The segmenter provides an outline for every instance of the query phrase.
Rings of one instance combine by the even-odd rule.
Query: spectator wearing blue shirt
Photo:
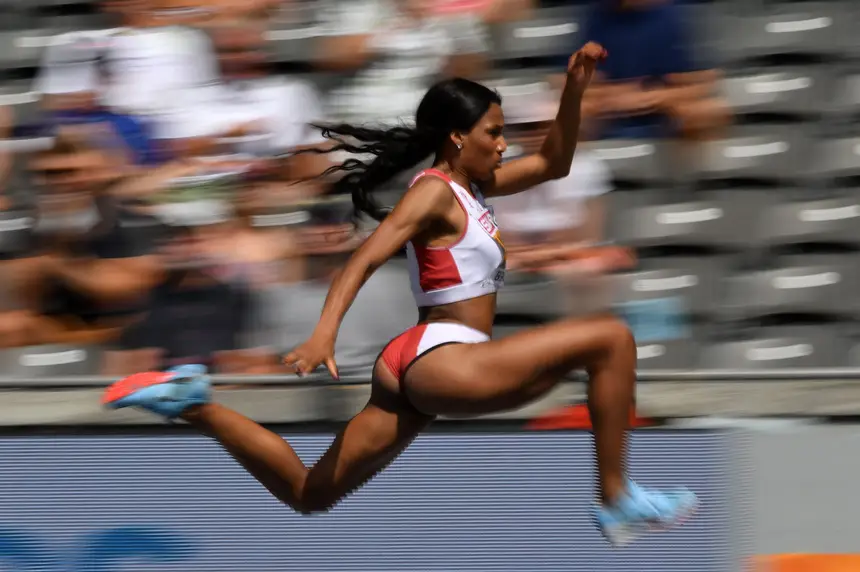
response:
[[[591,8],[585,27],[585,37],[602,45],[608,50],[609,58],[601,64],[600,74],[587,93],[584,107],[585,113],[604,119],[600,134],[602,138],[652,138],[678,135],[687,140],[699,140],[713,137],[730,119],[729,109],[718,97],[715,90],[719,72],[695,61],[680,10],[672,0],[597,0]]]

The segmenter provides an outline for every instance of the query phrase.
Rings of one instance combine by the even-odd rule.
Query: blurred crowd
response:
[[[189,362],[208,364],[220,373],[278,373],[279,352],[301,341],[314,327],[331,277],[372,227],[367,220],[353,225],[349,198],[331,195],[326,169],[344,156],[307,152],[327,145],[313,124],[335,121],[389,125],[409,120],[426,88],[439,78],[456,75],[483,81],[503,94],[510,159],[536,150],[555,113],[568,56],[587,39],[604,44],[610,56],[584,99],[580,146],[568,177],[493,203],[509,252],[510,287],[499,299],[499,333],[553,317],[605,310],[617,302],[606,278],[626,269],[603,243],[618,237],[609,224],[612,195],[631,196],[612,160],[637,158],[638,141],[661,141],[674,186],[683,188],[706,158],[709,143],[726,137],[735,120],[718,63],[701,49],[703,38],[687,7],[671,0],[594,0],[590,2],[522,0],[106,0],[34,2],[2,6],[16,50],[39,48],[32,65],[5,57],[5,85],[29,85],[27,92],[0,96],[0,189],[0,342],[3,373],[40,372],[123,374]],[[337,350],[341,370],[368,368],[387,341],[417,320],[403,260],[397,258],[373,276],[346,319]],[[411,175],[406,173],[381,193],[384,201],[395,202]],[[22,38],[15,22],[34,33]]]

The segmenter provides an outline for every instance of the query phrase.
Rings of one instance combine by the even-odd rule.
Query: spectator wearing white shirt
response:
[[[74,106],[99,103],[114,112],[141,115],[159,112],[179,101],[187,101],[186,93],[218,82],[217,63],[205,33],[186,26],[197,23],[209,13],[199,2],[181,1],[186,7],[177,6],[177,0],[141,0],[139,10],[112,9],[123,18],[122,27],[98,31],[76,32],[57,37],[46,50],[36,83],[36,91],[55,99],[74,99]]]
[[[321,14],[326,36],[322,42],[323,66],[331,70],[358,72],[346,85],[334,91],[330,104],[335,114],[353,121],[392,122],[412,116],[422,95],[434,80],[444,75],[474,76],[484,68],[484,57],[488,49],[483,22],[466,14],[458,17],[432,14],[432,3],[421,0],[358,0],[354,2],[327,2]]]
[[[225,121],[225,132],[233,136],[236,150],[257,156],[270,156],[322,144],[324,140],[315,125],[325,120],[320,101],[320,95],[311,83],[296,78],[269,73],[269,63],[263,50],[265,39],[263,27],[257,23],[249,23],[219,26],[210,30],[217,53],[221,73],[224,80],[219,87],[219,95],[209,112]],[[314,179],[330,165],[325,155],[301,154],[288,158],[284,166],[289,172],[288,177],[294,180]],[[308,185],[318,185],[320,181],[312,181]]]

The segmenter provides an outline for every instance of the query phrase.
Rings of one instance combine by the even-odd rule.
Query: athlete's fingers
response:
[[[295,365],[299,358],[295,352],[291,352],[289,353],[283,357],[282,361],[287,365]]]
[[[599,61],[603,60],[607,55],[607,51],[599,44],[595,42],[588,42],[580,51],[584,59]]]
[[[568,71],[572,71],[579,67],[592,66],[597,62],[603,61],[607,57],[608,53],[601,45],[594,42],[589,42],[574,53],[569,60],[568,65]]]
[[[325,360],[325,365],[333,379],[339,380],[339,376],[337,366],[335,361],[333,357],[330,357]]]

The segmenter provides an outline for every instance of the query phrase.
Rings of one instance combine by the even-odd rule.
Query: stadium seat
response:
[[[779,257],[772,269],[762,269],[725,278],[725,292],[720,313],[727,319],[756,319],[772,316],[787,315],[800,315],[832,319],[845,318],[856,312],[858,279],[856,257],[835,255],[798,255]]]
[[[14,256],[21,253],[26,252],[31,245],[32,231],[35,221],[29,212],[15,211],[2,211],[0,214],[0,255],[7,256]]]
[[[737,15],[726,20],[721,36],[723,45],[734,61],[740,61],[774,56],[795,55],[807,55],[829,57],[846,54],[854,31],[851,27],[850,3],[840,2],[800,2],[774,6],[759,14]]]
[[[16,125],[29,124],[38,120],[42,114],[40,103],[41,94],[32,91],[32,85],[28,82],[7,82],[0,85],[0,106],[9,106],[14,115]]]
[[[700,348],[698,343],[692,339],[681,339],[644,342],[637,342],[637,370],[641,371],[658,370],[687,370],[696,368],[699,357]]]
[[[727,138],[703,143],[703,157],[697,177],[704,181],[756,180],[771,183],[792,183],[808,173],[808,160],[810,156],[812,142],[795,126],[770,126],[758,125],[735,128]]]
[[[8,349],[0,351],[0,370],[5,376],[13,378],[30,378],[64,376],[81,375],[96,375],[100,370],[102,348],[93,346],[53,345]]]
[[[586,39],[582,38],[582,15],[575,5],[565,7],[545,9],[537,11],[532,19],[524,22],[505,23],[494,27],[491,33],[495,56],[501,60],[568,55]]]
[[[35,18],[31,12],[25,9],[25,5],[20,5],[4,4],[0,3],[0,31],[4,32],[9,31],[18,31],[24,29],[29,29],[35,27]]]
[[[838,182],[843,180],[860,178],[860,137],[837,138],[825,139],[816,142],[811,174],[817,178],[832,182]]]
[[[731,258],[722,256],[659,256],[640,259],[638,269],[618,276],[615,283],[617,299],[640,302],[675,296],[681,297],[683,309],[692,317],[703,318],[711,316],[716,308],[721,279],[727,271]]]
[[[703,347],[699,364],[702,369],[722,369],[755,370],[826,367],[838,367],[845,364],[847,356],[846,344],[833,329],[817,327],[793,327],[789,328],[768,328],[742,339],[716,342]]]
[[[757,241],[768,246],[798,245],[809,244],[840,245],[852,247],[860,247],[860,192],[855,191],[848,196],[818,200],[796,200],[770,206],[763,212],[755,229],[758,236]]]
[[[322,51],[318,49],[319,39],[323,34],[322,28],[317,26],[309,26],[297,25],[290,27],[279,27],[268,30],[266,36],[268,43],[267,50],[272,61],[286,63],[310,63],[318,60]]]
[[[749,202],[734,200],[742,193],[709,194],[703,193],[700,200],[662,204],[632,208],[612,214],[610,227],[613,238],[621,243],[638,248],[651,248],[672,246],[723,249],[736,249],[745,247],[753,237],[753,217],[756,211],[750,208],[755,201],[751,198]]]
[[[592,151],[606,163],[616,182],[642,186],[652,186],[662,184],[670,178],[666,168],[668,162],[664,142],[656,140],[638,140],[610,139],[581,144],[581,148]]]
[[[551,277],[528,273],[509,272],[505,288],[499,291],[497,299],[497,315],[502,316],[525,316],[546,319],[556,319],[565,316],[564,294],[559,290],[563,287]]]
[[[860,70],[846,71],[835,82],[832,99],[827,106],[827,111],[842,119],[846,119],[855,121],[860,120]]]
[[[755,115],[770,114],[794,116],[800,118],[810,118],[822,113],[828,98],[832,92],[833,79],[828,69],[820,66],[807,66],[805,67],[790,67],[747,69],[728,76],[722,83],[722,92],[728,103],[737,115]]]

